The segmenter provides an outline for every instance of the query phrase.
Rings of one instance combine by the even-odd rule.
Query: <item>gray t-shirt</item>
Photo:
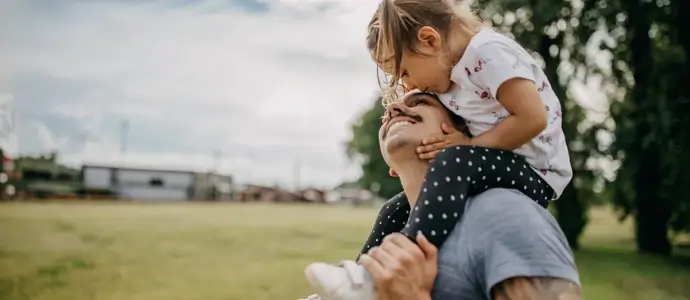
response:
[[[491,288],[504,280],[518,276],[534,277],[539,276],[562,278],[580,284],[578,273],[572,252],[558,224],[549,212],[520,192],[506,189],[492,189],[472,198],[468,203],[463,217],[439,251],[439,270],[432,294],[433,300],[474,300],[491,299],[490,294]]]

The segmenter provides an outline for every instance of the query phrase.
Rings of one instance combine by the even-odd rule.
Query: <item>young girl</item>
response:
[[[384,236],[398,230],[414,241],[417,233],[421,233],[439,249],[462,215],[467,198],[492,188],[509,188],[519,190],[545,207],[553,199],[558,197],[572,178],[572,173],[567,146],[561,126],[561,112],[560,103],[544,73],[527,51],[514,41],[485,27],[481,21],[469,8],[457,5],[454,0],[383,0],[369,25],[367,44],[373,59],[390,77],[390,88],[395,89],[401,81],[405,88],[436,93],[447,108],[464,118],[473,137],[469,138],[461,134],[449,134],[425,140],[418,150],[421,159],[434,159],[429,166],[427,178],[439,178],[437,172],[457,157],[464,162],[453,170],[455,185],[460,201],[442,201],[447,192],[434,186],[438,183],[427,179],[418,198],[431,201],[417,201],[412,209],[399,209],[402,205],[385,205],[361,254],[382,243]],[[362,267],[351,262],[344,262],[341,267],[319,263],[310,265],[305,272],[310,282],[325,300],[348,300],[375,299],[372,285]],[[404,195],[400,195],[388,202],[399,204]],[[427,218],[431,216],[453,216],[446,218]]]

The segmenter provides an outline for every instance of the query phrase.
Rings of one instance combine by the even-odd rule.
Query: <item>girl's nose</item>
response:
[[[417,89],[417,86],[410,82],[403,82],[403,88],[405,93],[406,93],[412,90]]]

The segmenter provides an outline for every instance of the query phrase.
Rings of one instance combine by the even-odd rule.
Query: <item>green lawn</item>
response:
[[[131,300],[220,299],[287,300],[311,294],[302,273],[304,265],[316,260],[333,261],[344,258],[353,258],[366,237],[376,212],[373,208],[290,205],[191,204],[154,205],[109,203],[11,203],[0,205],[0,299]],[[669,260],[639,256],[632,251],[632,238],[629,224],[618,224],[607,210],[592,211],[591,222],[583,241],[585,249],[576,254],[587,299],[667,300],[690,299],[690,265],[679,258]]]

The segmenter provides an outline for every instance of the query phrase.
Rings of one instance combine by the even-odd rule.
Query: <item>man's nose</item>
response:
[[[405,103],[401,101],[399,102],[394,102],[388,105],[387,109],[389,112],[391,117],[394,117],[405,113],[407,107],[403,104]]]

